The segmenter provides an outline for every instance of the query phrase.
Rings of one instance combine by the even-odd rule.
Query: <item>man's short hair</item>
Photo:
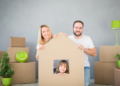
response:
[[[84,25],[84,23],[82,21],[78,20],[76,20],[73,24],[73,28],[76,22],[77,23],[81,23],[83,27]]]

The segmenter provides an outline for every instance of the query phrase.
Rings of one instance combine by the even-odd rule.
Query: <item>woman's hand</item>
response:
[[[36,55],[36,60],[40,61],[39,60],[39,55]]]
[[[53,38],[56,38],[58,35],[58,33],[54,35]]]
[[[45,48],[44,47],[44,45],[42,45],[38,48],[41,49]]]

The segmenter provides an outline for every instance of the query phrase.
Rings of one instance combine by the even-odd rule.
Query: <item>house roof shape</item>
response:
[[[39,50],[39,65],[38,67],[39,69],[38,76],[39,74],[38,81],[39,79],[38,83],[39,81],[39,86],[84,86],[84,57],[83,50],[79,50],[77,47],[77,44],[74,42],[69,38],[65,36],[64,36],[62,32],[60,32],[57,37],[52,39],[46,44],[45,45],[44,49]],[[53,65],[54,60],[67,60],[65,59],[69,60],[69,74],[68,74],[64,76],[60,76],[57,74],[53,74]]]

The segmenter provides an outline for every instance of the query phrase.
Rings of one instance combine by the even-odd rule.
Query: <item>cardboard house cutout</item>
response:
[[[56,38],[54,38],[51,40],[46,44],[45,45],[44,49],[39,50],[39,69],[38,73],[39,77],[38,80],[39,86],[84,86],[84,56],[83,51],[78,49],[77,47],[78,45],[69,38],[65,36],[64,36],[62,32],[60,32]],[[64,60],[67,59],[69,60],[69,74],[61,76],[57,74],[53,74],[53,64],[54,60]]]

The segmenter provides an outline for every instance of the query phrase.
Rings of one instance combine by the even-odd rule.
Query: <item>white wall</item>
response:
[[[67,33],[69,35],[73,34],[72,31],[72,26],[74,21],[77,20],[81,20],[83,21],[85,25],[83,34],[91,37],[93,41],[98,53],[96,58],[92,57],[89,57],[89,59],[91,67],[91,79],[94,79],[94,63],[95,61],[99,61],[99,46],[115,45],[115,40],[116,42],[115,35],[115,30],[111,30],[111,21],[114,20],[120,20],[120,0],[0,0],[0,51],[7,51],[7,47],[9,46],[9,39],[11,36],[22,37],[26,37],[26,46],[31,48],[30,49],[30,61],[36,61],[36,62],[38,66],[38,63],[35,58],[38,33],[39,26],[42,24],[47,24],[52,30],[53,34],[61,32]],[[120,30],[118,30],[118,41],[120,45]]]

